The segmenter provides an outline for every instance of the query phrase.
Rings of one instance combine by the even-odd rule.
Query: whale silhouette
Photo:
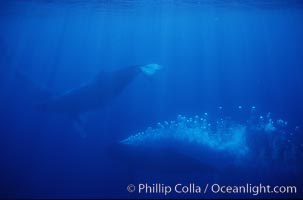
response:
[[[122,156],[129,150],[131,156],[135,158],[139,163],[151,162],[150,166],[156,166],[165,170],[165,165],[170,166],[175,164],[186,171],[190,166],[199,169],[213,173],[228,171],[242,172],[249,174],[249,169],[261,168],[266,169],[270,169],[274,168],[284,172],[294,169],[289,166],[297,166],[297,162],[301,160],[302,150],[295,144],[289,143],[290,138],[287,127],[287,122],[281,119],[274,120],[270,114],[257,116],[253,112],[248,119],[244,122],[235,121],[228,117],[221,117],[214,121],[209,119],[206,112],[204,115],[189,117],[178,115],[176,120],[160,122],[155,126],[146,128],[146,130],[138,132],[119,141],[120,148],[123,149]]]
[[[42,111],[46,111],[59,112],[67,114],[72,116],[76,116],[82,113],[86,112],[91,111],[104,106],[114,98],[132,81],[140,74],[142,73],[149,76],[153,75],[157,70],[161,69],[161,66],[157,64],[149,64],[145,65],[137,66],[132,66],[120,69],[116,71],[110,72],[100,72],[94,79],[84,83],[79,87],[70,90],[58,96],[53,97],[48,100],[35,105],[35,108]]]
[[[138,75],[143,74],[147,76],[152,76],[163,67],[158,64],[147,64],[145,65],[140,65],[121,68],[115,71],[107,72],[102,71],[94,78],[84,83],[80,86],[67,91],[59,95],[53,95],[44,88],[40,87],[22,73],[17,72],[18,80],[28,85],[42,100],[34,105],[35,109],[42,112],[49,112],[62,113],[72,119],[74,126],[81,136],[86,137],[86,132],[83,127],[83,119],[81,118],[81,114],[101,108],[105,106],[124,90],[126,86],[134,80]]]

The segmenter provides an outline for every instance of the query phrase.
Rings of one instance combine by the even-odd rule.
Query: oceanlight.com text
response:
[[[223,185],[215,183],[213,184],[203,184],[189,183],[187,184],[177,183],[173,185],[169,185],[161,183],[140,183],[135,185],[130,183],[127,187],[127,191],[131,193],[146,194],[161,194],[166,195],[173,194],[210,194],[208,193],[217,194],[251,194],[252,196],[256,196],[262,194],[297,194],[297,186],[273,186],[260,183],[256,185],[250,184],[249,183],[241,185]]]
[[[296,194],[297,192],[297,187],[295,186],[278,186],[264,185],[261,183],[258,185],[247,184],[243,185],[239,186],[240,185],[234,186],[229,186],[217,184],[212,184],[210,190],[212,193],[229,194],[238,194],[236,193],[243,194],[251,194],[255,196],[259,195],[260,194]]]

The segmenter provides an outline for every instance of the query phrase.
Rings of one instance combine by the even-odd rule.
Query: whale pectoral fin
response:
[[[81,138],[86,138],[87,136],[86,130],[84,128],[81,124],[75,121],[73,124],[75,131],[79,134]]]
[[[74,130],[78,133],[76,134],[79,134],[81,138],[85,138],[87,137],[87,133],[84,127],[84,120],[82,116],[78,115],[74,115],[72,118],[73,122],[73,126]]]

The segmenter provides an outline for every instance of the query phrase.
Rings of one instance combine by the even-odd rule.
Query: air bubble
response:
[[[153,148],[168,146],[168,148],[176,148],[181,151],[185,151],[188,149],[179,149],[185,146],[190,147],[194,145],[195,150],[205,150],[205,147],[216,150],[220,150],[223,153],[231,153],[236,156],[243,155],[251,148],[256,148],[250,144],[255,141],[261,145],[257,147],[261,149],[252,149],[252,151],[263,151],[262,148],[273,148],[269,150],[269,156],[278,151],[290,153],[288,149],[293,148],[294,144],[284,144],[294,142],[287,136],[291,136],[299,130],[299,126],[295,127],[292,132],[287,132],[284,128],[287,122],[282,119],[273,119],[270,117],[270,113],[263,115],[256,115],[253,120],[249,119],[247,120],[235,121],[233,118],[220,115],[216,118],[212,120],[208,120],[208,114],[206,111],[203,116],[195,115],[192,117],[186,117],[181,115],[177,115],[177,120],[173,121],[166,121],[157,123],[156,128],[148,127],[145,132],[140,132],[135,135],[133,135],[122,141],[124,144],[131,145],[142,146],[146,145],[153,146]],[[268,143],[268,138],[270,138],[276,143],[273,147],[264,145]],[[255,137],[253,141],[247,140],[251,137]],[[303,144],[296,146],[299,147],[303,148]],[[196,154],[196,156],[200,156],[201,152]],[[254,105],[250,109],[255,110]],[[242,109],[241,105],[238,109]],[[176,144],[183,144],[181,145],[174,145]]]

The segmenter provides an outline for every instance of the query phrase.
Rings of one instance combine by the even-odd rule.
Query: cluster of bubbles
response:
[[[222,150],[240,153],[240,154],[244,154],[247,150],[245,139],[245,127],[241,125],[230,125],[226,127],[228,123],[223,120],[219,122],[216,131],[210,122],[207,119],[208,114],[206,113],[202,116],[187,117],[180,115],[178,115],[176,120],[172,121],[165,121],[162,123],[158,122],[155,128],[149,127],[144,131],[131,136],[120,142],[125,144],[137,146],[148,146],[157,147],[178,146],[186,144],[190,144],[192,146],[197,146],[206,147],[210,149],[214,149],[220,151]]]
[[[145,130],[129,137],[120,142],[127,145],[157,148],[163,147],[166,148],[181,148],[185,145],[187,149],[190,148],[206,149],[214,151],[228,153],[237,157],[250,156],[263,159],[268,157],[268,159],[293,159],[297,156],[299,149],[302,153],[302,145],[299,147],[291,143],[287,129],[288,122],[282,119],[273,119],[270,112],[264,115],[258,115],[256,112],[256,107],[252,106],[248,117],[244,122],[236,121],[229,117],[220,117],[215,120],[210,120],[207,112],[200,116],[188,117],[179,114],[176,119],[177,120],[160,122],[154,127],[149,127]],[[238,106],[238,109],[243,109],[242,106]],[[223,107],[217,108],[221,111]],[[298,131],[299,127],[294,128]]]

